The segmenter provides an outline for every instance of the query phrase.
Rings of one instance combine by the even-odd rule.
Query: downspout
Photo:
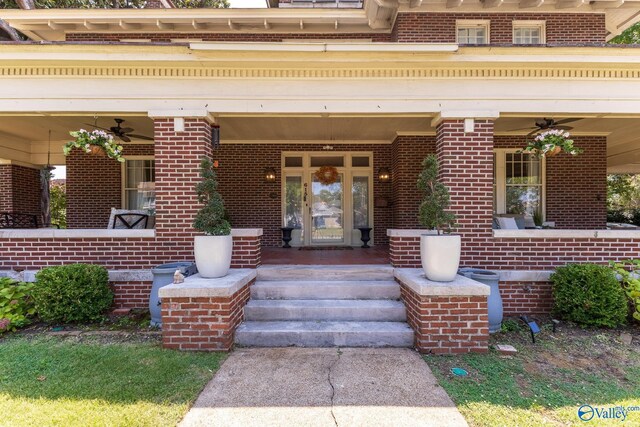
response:
[[[35,0],[16,0],[18,5],[21,9],[29,10],[32,9],[36,9]]]

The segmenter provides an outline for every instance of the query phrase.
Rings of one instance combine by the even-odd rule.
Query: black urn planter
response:
[[[370,237],[370,233],[372,229],[371,227],[359,227],[358,230],[360,230],[361,234],[361,239],[363,243],[364,244],[360,247],[363,248],[369,248],[368,243],[371,239]]]
[[[283,227],[281,228],[282,232],[282,239],[284,243],[283,247],[286,248],[291,248],[290,244],[289,243],[292,239],[292,231],[295,228],[291,227]]]

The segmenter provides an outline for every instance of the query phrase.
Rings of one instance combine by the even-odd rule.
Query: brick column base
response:
[[[233,345],[235,331],[244,318],[244,308],[250,297],[250,287],[255,281],[255,272],[251,279],[242,279],[243,283],[233,293],[227,296],[220,296],[214,295],[200,296],[209,292],[204,292],[201,284],[189,289],[189,277],[182,285],[170,285],[160,289],[160,295],[162,302],[162,325],[163,347],[186,351],[230,351]],[[192,277],[192,281],[209,281],[212,285],[213,292],[220,288],[214,282],[225,279],[202,279],[197,275]],[[236,270],[241,272],[247,270]]]
[[[418,236],[413,237],[405,236],[395,236],[389,233],[389,247],[390,261],[391,265],[395,267],[416,268],[421,266],[420,249],[420,237]]]
[[[487,299],[490,287],[459,275],[453,282],[434,282],[427,280],[420,269],[396,269],[394,274],[401,288],[401,297],[406,307],[408,322],[415,332],[415,348],[422,353],[440,354],[483,353],[488,352],[488,314]]]

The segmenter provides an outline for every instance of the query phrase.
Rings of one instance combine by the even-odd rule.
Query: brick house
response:
[[[550,309],[549,271],[570,262],[599,262],[637,257],[640,231],[606,229],[606,172],[639,172],[640,61],[634,46],[613,46],[606,42],[640,19],[640,2],[551,0],[481,1],[365,0],[361,2],[280,2],[267,9],[179,10],[157,1],[154,8],[105,10],[2,10],[0,17],[29,38],[30,42],[0,42],[0,210],[40,214],[39,171],[48,160],[67,167],[68,229],[0,230],[0,270],[30,272],[46,266],[75,262],[99,263],[110,269],[118,307],[145,307],[150,284],[149,267],[165,262],[192,258],[192,218],[198,207],[193,191],[201,156],[210,156],[219,162],[220,187],[234,228],[233,267],[254,269],[262,265],[262,254],[281,246],[281,227],[293,227],[293,246],[361,246],[359,227],[373,227],[371,246],[388,252],[392,267],[418,267],[420,226],[416,215],[420,199],[415,183],[422,158],[434,152],[440,159],[442,181],[449,186],[463,241],[462,264],[501,271],[501,289],[507,314],[546,312]],[[72,129],[115,126],[114,118],[122,118],[135,134],[149,137],[125,143],[125,165],[104,158],[75,153],[65,159],[61,149]],[[564,154],[538,161],[517,152],[541,118],[566,119],[577,145],[586,151],[576,158]],[[144,230],[106,230],[111,208],[148,208],[141,188],[152,182],[156,228]],[[552,229],[495,230],[493,214],[538,214]],[[326,165],[338,168],[339,182],[330,186],[316,182],[313,172]],[[220,145],[212,139],[212,125],[220,127]],[[265,171],[275,172],[275,181],[265,179]]]

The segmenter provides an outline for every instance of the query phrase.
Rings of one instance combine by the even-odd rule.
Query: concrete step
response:
[[[236,331],[235,340],[236,344],[241,346],[264,347],[285,347],[289,346],[308,347],[409,347],[413,345],[414,335],[413,330],[404,322],[363,322],[283,321],[266,321],[262,322],[248,321],[241,324]]]
[[[304,280],[308,281],[319,280],[328,281],[332,280],[341,281],[353,280],[364,281],[393,280],[393,267],[384,265],[364,265],[342,266],[318,265],[278,265],[274,266],[262,266],[257,269],[257,281],[281,281],[290,280],[297,281]]]
[[[311,300],[367,299],[371,300],[378,299],[387,299],[396,300],[400,298],[400,288],[398,283],[392,280],[354,281],[340,281],[336,280],[318,281],[287,280],[281,281],[271,280],[269,281],[257,281],[250,289],[252,299],[278,299]]]
[[[406,321],[406,313],[404,304],[400,301],[388,300],[250,300],[245,307],[245,321],[274,321],[287,320],[310,321],[316,320],[321,321],[380,321],[389,322]]]

